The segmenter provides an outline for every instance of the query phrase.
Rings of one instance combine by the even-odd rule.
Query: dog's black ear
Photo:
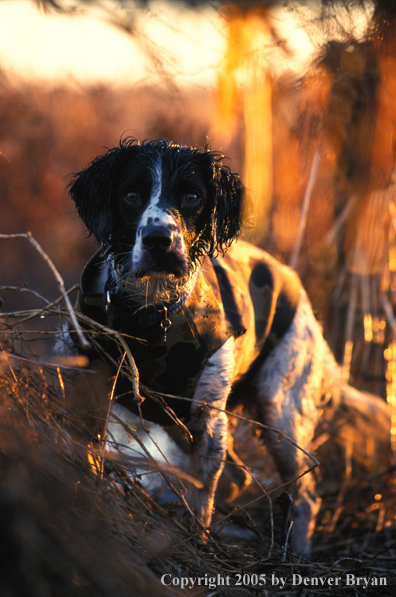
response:
[[[113,227],[113,211],[111,207],[111,201],[117,168],[117,159],[120,149],[118,148],[113,148],[104,155],[96,158],[82,171],[74,175],[69,187],[70,187],[69,194],[74,201],[78,212],[89,232],[94,235],[98,242],[105,245],[108,244],[111,238]]]
[[[212,193],[212,201],[210,219],[208,223],[205,236],[205,240],[207,244],[207,254],[211,257],[217,253],[224,253],[239,234],[241,226],[241,220],[242,206],[244,194],[244,187],[238,175],[231,172],[229,168],[223,164],[216,154],[212,154],[212,178],[210,186]]]

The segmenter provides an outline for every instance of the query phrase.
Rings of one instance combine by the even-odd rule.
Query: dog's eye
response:
[[[185,202],[188,204],[192,204],[196,203],[199,199],[199,195],[194,193],[190,193],[185,196]]]
[[[125,198],[128,202],[133,203],[137,202],[138,200],[138,195],[136,192],[132,191],[127,193],[126,192]]]

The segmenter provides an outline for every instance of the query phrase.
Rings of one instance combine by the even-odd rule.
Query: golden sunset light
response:
[[[125,86],[141,83],[158,83],[158,62],[162,61],[166,74],[181,84],[213,85],[216,77],[216,67],[224,51],[223,21],[214,9],[192,11],[173,4],[158,2],[152,4],[150,10],[136,9],[132,35],[106,21],[107,13],[94,7],[80,10],[72,14],[60,14],[54,11],[44,12],[35,3],[24,0],[3,0],[0,4],[0,66],[11,76],[17,74],[24,79],[42,79],[53,83],[67,81],[72,84],[86,84],[102,82]]]

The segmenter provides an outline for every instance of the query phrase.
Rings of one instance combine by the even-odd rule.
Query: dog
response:
[[[228,447],[227,415],[224,411],[241,403],[254,410],[256,418],[265,426],[263,437],[284,482],[292,485],[294,532],[293,550],[301,556],[308,555],[317,512],[320,504],[312,473],[301,474],[313,465],[308,456],[315,430],[326,405],[360,394],[343,382],[341,371],[325,341],[306,294],[296,273],[260,249],[239,239],[244,190],[240,177],[224,164],[224,157],[208,148],[198,149],[163,140],[141,142],[126,138],[74,176],[70,185],[70,195],[84,224],[100,245],[100,249],[83,270],[78,309],[84,314],[123,335],[135,360],[142,384],[159,394],[166,409],[148,397],[138,406],[143,418],[167,427],[178,417],[190,431],[193,471],[202,486],[193,488],[191,502],[195,515],[205,530],[210,526],[217,483],[223,469]],[[110,362],[114,376],[120,361],[120,354],[113,341],[104,334],[97,336],[93,359]],[[117,402],[136,413],[136,400],[119,375],[116,388]],[[366,395],[366,404],[371,413],[381,411],[386,421],[385,403]]]

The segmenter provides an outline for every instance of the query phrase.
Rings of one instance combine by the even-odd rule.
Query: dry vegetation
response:
[[[385,595],[391,597],[396,589],[394,510],[394,483],[390,469],[375,475],[364,460],[352,461],[342,444],[332,443],[341,437],[336,426],[319,429],[317,455],[321,462],[323,504],[314,541],[312,561],[295,563],[290,550],[278,547],[281,511],[277,498],[281,490],[269,457],[258,441],[255,424],[244,419],[233,419],[235,442],[240,456],[252,470],[254,483],[235,503],[227,504],[220,498],[229,490],[226,477],[220,485],[220,497],[208,541],[204,545],[194,530],[186,501],[186,475],[154,463],[144,457],[130,458],[108,451],[98,442],[88,448],[78,440],[74,429],[82,425],[70,399],[70,380],[73,376],[73,364],[35,355],[35,341],[52,343],[53,335],[41,328],[41,316],[64,319],[70,317],[60,298],[43,308],[12,313],[3,320],[1,342],[0,381],[1,385],[0,498],[2,513],[2,536],[7,545],[0,582],[1,594],[15,596],[163,595],[180,594],[182,590],[162,585],[159,578],[203,578],[206,585],[187,592],[194,595]],[[292,574],[310,578],[341,577],[340,586],[331,588],[292,586]],[[387,586],[364,589],[344,586],[347,573],[358,576],[387,578]],[[160,472],[163,478],[161,491],[154,493],[142,483],[143,469]],[[93,339],[98,328],[85,318],[79,320],[88,339]],[[271,585],[272,575],[289,579],[283,590]],[[267,574],[268,585],[258,588],[256,575]],[[343,429],[355,424],[346,417],[336,423]],[[385,464],[379,452],[374,463],[381,471]],[[221,587],[218,578],[230,579],[230,587]],[[34,325],[28,334],[24,326],[28,318]],[[212,587],[207,586],[211,577],[216,579]],[[235,586],[240,578],[246,586]]]

